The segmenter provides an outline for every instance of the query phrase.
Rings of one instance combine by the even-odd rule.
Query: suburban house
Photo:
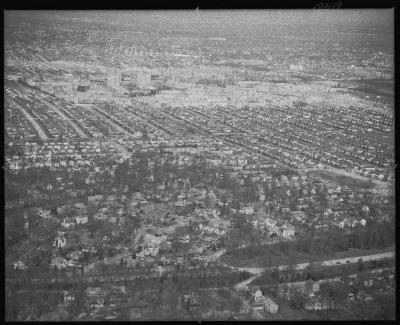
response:
[[[270,297],[266,297],[266,299],[264,301],[265,310],[270,313],[274,314],[278,312],[279,307],[278,306]]]
[[[87,212],[87,206],[85,204],[81,203],[75,203],[73,206],[78,213],[79,215],[86,214]]]
[[[105,296],[105,294],[104,290],[100,287],[87,287],[86,290],[86,296],[89,297],[96,297]]]
[[[86,216],[77,216],[76,218],[75,216],[76,223],[79,224],[86,224],[88,221],[88,217]]]
[[[291,239],[295,234],[295,229],[293,225],[289,224],[285,224],[282,228],[282,236],[288,239]]]
[[[199,295],[193,292],[187,295],[184,295],[184,302],[189,310],[191,310],[196,309],[199,305]]]
[[[249,215],[254,213],[254,207],[252,206],[246,206],[242,207],[239,211],[241,213],[245,213],[243,214]]]
[[[64,218],[61,224],[62,227],[66,229],[67,229],[71,228],[75,226],[74,218],[70,217],[68,218]]]
[[[57,248],[64,247],[66,246],[66,238],[62,236],[58,236],[54,239],[53,246],[55,247],[59,247]]]
[[[68,291],[64,290],[63,292],[64,296],[64,303],[71,302],[75,300],[75,296],[71,293]]]
[[[264,311],[264,310],[270,313],[277,313],[278,309],[278,305],[270,298],[269,297],[265,297],[259,289],[256,289],[255,292],[253,290],[252,294],[253,298],[253,302],[251,304],[252,308],[259,311]]]
[[[58,256],[51,259],[50,266],[53,266],[57,268],[57,269],[61,269],[66,268],[68,264],[67,259],[63,258],[65,257]]]
[[[40,208],[38,211],[38,215],[42,218],[46,219],[50,219],[51,217],[51,215],[50,210],[44,210]]]
[[[13,269],[16,270],[25,270],[26,268],[26,266],[24,262],[22,261],[16,261],[18,262],[14,262],[13,265]]]
[[[334,309],[334,305],[333,301],[326,299],[324,299],[318,296],[314,296],[316,297],[312,297],[310,301],[306,302],[304,307],[306,310],[315,311],[325,310]]]
[[[90,297],[89,300],[89,307],[92,308],[103,308],[104,306],[105,301],[104,297],[98,296],[94,297]]]

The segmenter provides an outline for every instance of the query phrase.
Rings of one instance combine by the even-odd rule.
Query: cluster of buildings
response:
[[[95,275],[106,265],[128,269],[133,274],[147,272],[149,276],[199,268],[209,265],[206,257],[224,248],[235,228],[229,217],[235,215],[246,220],[268,240],[292,240],[303,230],[329,231],[332,226],[346,232],[356,227],[365,227],[373,218],[383,222],[395,217],[386,193],[371,193],[318,180],[308,174],[310,170],[340,170],[370,180],[372,185],[393,183],[393,117],[390,111],[367,109],[364,101],[353,101],[354,105],[343,104],[337,91],[338,102],[326,104],[315,96],[332,96],[333,87],[298,85],[299,79],[336,79],[385,77],[392,64],[390,54],[368,50],[359,52],[339,46],[314,48],[306,45],[296,47],[297,54],[269,50],[251,43],[232,52],[230,46],[240,44],[223,37],[199,39],[143,36],[139,33],[129,31],[73,30],[71,42],[63,42],[57,37],[48,42],[45,29],[19,32],[6,41],[5,124],[6,146],[6,169],[17,181],[28,185],[17,193],[17,199],[6,203],[24,211],[10,221],[20,224],[21,233],[28,234],[38,225],[43,226],[41,254],[49,256],[46,266],[57,271],[88,270]],[[89,311],[75,319],[117,319],[117,307],[130,309],[131,319],[152,317],[152,303],[130,297],[125,286],[113,283],[110,287],[92,285],[85,289],[85,305]],[[318,283],[306,283],[295,289],[308,299],[303,309],[311,311],[334,309],[332,301],[321,296]],[[258,288],[247,288],[242,295],[255,311],[275,314],[279,312],[278,304]],[[134,167],[137,153],[158,155],[145,161],[146,176],[140,190],[132,189],[132,183],[140,174],[128,180],[122,169]],[[37,246],[27,251],[14,253],[9,267],[14,271],[30,271],[33,252]],[[20,181],[22,177],[44,169],[47,174],[33,183]],[[64,306],[75,303],[75,293],[64,291],[61,299]],[[185,295],[183,299],[190,309],[199,305],[197,296]],[[156,173],[169,164],[179,171],[174,174],[167,166],[162,176]],[[51,29],[56,34],[74,26]],[[348,300],[365,299],[355,292]],[[106,256],[112,261],[96,264]],[[276,296],[287,296],[287,292],[278,291]],[[36,202],[45,202],[45,206],[35,207]],[[192,176],[212,169],[212,173]]]
[[[269,296],[265,296],[262,292],[259,287],[255,286],[247,286],[238,289],[238,294],[241,298],[249,303],[250,308],[256,311],[260,312],[264,312],[272,314],[278,313],[279,307],[277,303],[272,300]]]
[[[174,107],[162,111],[194,127],[201,132],[205,132],[211,135],[220,135],[221,139],[235,144],[293,168],[322,168],[331,167],[355,171],[364,176],[383,181],[387,181],[390,176],[390,165],[393,158],[393,148],[389,145],[373,141],[369,138],[361,135],[363,130],[368,132],[370,125],[380,132],[391,132],[391,119],[388,114],[374,112],[370,115],[376,117],[376,123],[360,117],[360,108],[351,108],[354,112],[343,114],[339,114],[342,109],[333,107],[304,107],[300,105],[288,108],[272,107],[194,107],[182,108]],[[345,123],[339,118],[344,115],[349,122]],[[246,137],[241,136],[246,133]]]

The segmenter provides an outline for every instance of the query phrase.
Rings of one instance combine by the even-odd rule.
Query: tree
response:
[[[364,267],[363,263],[362,258],[360,258],[357,263],[357,266],[358,272],[362,272],[364,268]]]
[[[304,308],[304,307],[306,300],[303,294],[293,285],[292,285],[289,290],[291,290],[289,292],[291,305],[295,308],[299,310]]]

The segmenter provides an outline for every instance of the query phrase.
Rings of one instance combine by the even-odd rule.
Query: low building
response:
[[[278,305],[269,297],[265,297],[259,289],[255,289],[252,293],[253,299],[251,306],[254,310],[261,311],[266,311],[274,314],[278,312]]]
[[[278,312],[279,307],[278,306],[270,297],[266,297],[265,301],[264,299],[265,310],[270,313],[274,314]]]
[[[252,206],[243,206],[245,207],[241,207],[243,208],[238,211],[241,213],[243,213],[247,215],[254,214],[254,207]]]
[[[88,221],[88,217],[86,216],[79,216],[75,217],[75,220],[77,224],[86,224]]]
[[[27,268],[24,262],[22,261],[16,261],[18,262],[14,262],[13,265],[13,269],[16,270],[25,270]]]
[[[58,248],[65,247],[66,245],[66,238],[61,236],[58,236],[54,239],[53,246]]]
[[[63,269],[67,267],[68,265],[68,261],[64,257],[58,256],[51,259],[50,266],[56,267],[58,270]]]
[[[327,310],[334,309],[334,305],[333,301],[329,300],[330,299],[325,299],[319,296],[315,296],[310,299],[310,301],[306,302],[304,307],[306,310],[315,311]]]
[[[104,296],[105,294],[104,290],[100,287],[87,287],[86,290],[86,296],[89,297],[97,297]]]
[[[184,295],[184,302],[189,310],[193,310],[196,309],[199,305],[199,295],[193,292],[187,295]]]
[[[66,303],[70,302],[75,301],[75,296],[71,293],[68,291],[63,291],[64,296],[63,301],[64,299],[64,303]]]

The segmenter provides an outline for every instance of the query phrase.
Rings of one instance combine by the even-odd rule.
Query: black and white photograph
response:
[[[344,321],[396,320],[395,133],[395,8],[344,8],[341,1],[317,4],[307,9],[234,9],[58,10],[4,10],[4,77],[3,136],[5,321],[27,321]]]

